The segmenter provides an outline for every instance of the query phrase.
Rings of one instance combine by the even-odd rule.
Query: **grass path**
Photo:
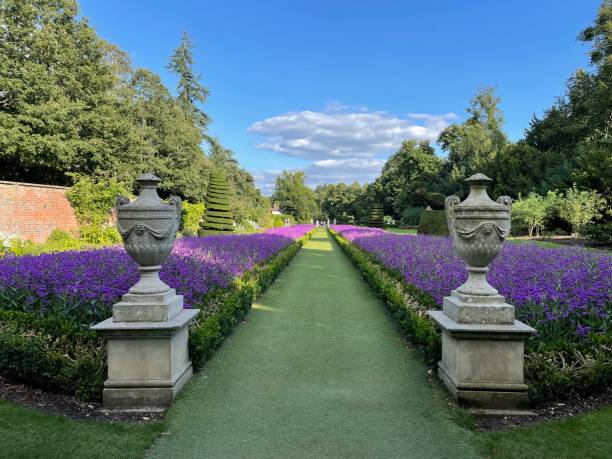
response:
[[[149,453],[151,457],[269,458],[378,457],[458,458],[477,456],[471,433],[457,425],[451,418],[453,414],[437,387],[427,381],[426,370],[402,343],[392,322],[357,271],[323,230],[319,230],[250,312],[247,319],[209,362],[207,370],[196,377],[168,413],[166,430]]]

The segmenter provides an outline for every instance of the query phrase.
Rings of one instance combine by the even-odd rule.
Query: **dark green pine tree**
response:
[[[224,174],[216,172],[212,172],[209,177],[209,183],[206,198],[206,211],[201,226],[201,233],[208,234],[212,232],[229,232],[234,231],[234,224],[230,205],[229,188]]]
[[[383,209],[381,203],[375,202],[372,206],[369,217],[369,227],[381,228],[383,227],[384,217]]]

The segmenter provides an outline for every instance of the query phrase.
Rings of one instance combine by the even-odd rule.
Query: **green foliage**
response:
[[[318,208],[316,198],[314,191],[305,185],[305,177],[304,172],[300,171],[293,172],[289,171],[283,171],[281,175],[276,178],[275,190],[272,198],[273,202],[277,202],[281,209],[282,213],[292,215],[298,222],[310,222],[317,212]]]
[[[128,190],[114,179],[100,180],[83,176],[65,193],[75,212],[80,225],[80,237],[84,243],[95,244],[111,244],[120,242],[121,238],[117,230],[111,223],[111,212],[115,204],[116,196],[128,194]]]
[[[211,137],[207,137],[210,148],[208,157],[216,170],[224,171],[227,179],[229,190],[231,210],[235,221],[239,224],[245,223],[249,225],[248,221],[254,221],[263,227],[269,227],[272,223],[272,219],[269,212],[270,208],[270,203],[268,198],[262,196],[261,191],[256,188],[253,176],[247,171],[241,168],[238,163],[234,158],[234,153],[230,150],[226,148],[215,138]]]
[[[584,228],[594,220],[602,217],[602,212],[606,207],[606,199],[602,197],[594,190],[579,190],[574,183],[574,187],[567,189],[565,196],[561,201],[559,212],[560,217],[571,224],[574,234],[580,234]]]
[[[458,186],[465,188],[462,179],[478,172],[487,171],[496,157],[498,151],[504,147],[508,141],[501,129],[503,122],[502,114],[498,107],[500,100],[494,93],[494,87],[481,87],[471,102],[471,106],[467,111],[470,116],[464,123],[450,125],[440,135],[438,141],[440,146],[448,155],[450,172],[449,179]]]
[[[592,243],[599,244],[610,246],[612,245],[612,222],[605,222],[601,223],[589,224],[585,226],[583,233]]]
[[[420,217],[422,213],[425,209],[421,207],[406,207],[402,212],[400,217],[400,221],[402,225],[411,226],[418,226],[419,220],[420,222]]]
[[[277,214],[274,218],[273,227],[283,227],[284,225],[283,219],[279,216]]]
[[[107,225],[90,224],[88,225],[82,225],[79,230],[80,238],[85,242],[83,243],[98,245],[108,245],[120,243],[122,239],[116,227]]]
[[[131,67],[127,54],[98,37],[95,31],[79,13],[76,0],[41,1],[31,0],[7,0],[0,3],[0,114],[0,179],[64,185],[71,185],[76,177],[93,176],[102,179],[113,178],[131,188],[135,177],[146,171],[155,171],[162,180],[162,193],[203,200],[201,177],[207,175],[208,163],[200,147],[203,138],[200,126],[187,108],[164,87],[159,77],[151,72]]]
[[[184,201],[182,205],[181,228],[183,235],[196,235],[198,231],[200,223],[203,217],[205,209],[205,203],[191,203]]]
[[[356,218],[360,220],[367,218],[367,211],[369,204],[366,205],[367,196],[366,189],[356,182],[350,185],[342,183],[321,185],[317,186],[315,192],[319,208],[325,218],[329,217],[332,221],[335,217],[337,222],[354,223]]]
[[[55,229],[48,238],[46,242],[40,244],[28,240],[12,239],[9,245],[0,250],[0,255],[5,254],[9,254],[17,256],[32,255],[39,255],[43,253],[52,253],[73,250],[78,250],[90,247],[89,243],[82,239],[77,239],[67,232],[59,229]]]
[[[229,191],[226,178],[223,173],[211,173],[206,197],[206,209],[204,217],[200,225],[203,231],[207,231],[230,232],[234,231],[234,223],[230,209],[230,204]]]
[[[101,180],[83,176],[65,193],[76,214],[77,218],[81,224],[107,224],[111,217],[111,211],[115,205],[116,196],[128,194],[128,190],[114,179]]]
[[[529,395],[531,400],[537,403],[553,400],[560,400],[574,397],[604,388],[612,384],[612,346],[592,346],[588,352],[582,352],[576,349],[526,353],[525,359],[525,377],[529,384]]]
[[[38,316],[28,313],[16,311],[8,311],[0,309],[0,373],[5,376],[52,390],[76,395],[83,400],[101,400],[103,381],[106,375],[104,341],[97,337],[96,333],[61,316]]]
[[[417,189],[415,193],[427,206],[434,210],[445,210],[445,197],[443,194],[439,193],[426,192],[424,189]]]
[[[382,228],[384,223],[384,217],[383,208],[380,203],[376,202],[371,206],[369,217],[368,226],[373,227]]]
[[[534,230],[540,230],[543,228],[548,208],[547,204],[544,198],[536,193],[531,192],[526,198],[518,197],[520,198],[512,203],[512,223],[520,228],[525,226],[528,230],[529,236],[531,238]]]
[[[434,149],[426,142],[404,141],[397,152],[392,155],[384,165],[379,181],[381,186],[385,204],[385,212],[398,220],[406,208],[422,206],[422,200],[417,192],[422,189],[432,187],[437,191],[443,189],[441,177],[443,169],[444,160],[436,156]]]
[[[425,210],[421,213],[417,233],[418,234],[441,236],[448,236],[449,233],[445,210]]]
[[[168,69],[179,77],[177,85],[178,99],[184,111],[192,117],[196,125],[205,130],[211,119],[198,107],[198,103],[202,104],[206,102],[210,91],[200,83],[200,75],[196,74],[193,68],[194,63],[192,50],[193,45],[187,32],[184,31],[180,45],[175,50],[171,57],[168,65]]]

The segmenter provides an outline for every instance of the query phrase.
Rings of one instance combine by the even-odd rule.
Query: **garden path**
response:
[[[154,445],[149,457],[265,458],[383,457],[446,458],[477,457],[473,435],[452,421],[453,413],[437,383],[428,382],[427,370],[403,343],[391,319],[356,269],[324,230],[319,229],[283,273],[253,307],[247,318],[209,362],[206,370],[195,378],[169,411],[167,432]]]

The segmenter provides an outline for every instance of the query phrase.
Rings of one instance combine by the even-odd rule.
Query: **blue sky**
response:
[[[235,152],[240,163],[253,173],[259,186],[269,194],[275,174],[282,169],[305,169],[311,184],[373,180],[383,163],[403,139],[433,139],[446,124],[464,119],[466,106],[480,85],[495,85],[505,117],[505,129],[512,140],[519,140],[533,115],[542,113],[564,90],[566,79],[579,67],[587,67],[587,47],[575,40],[580,31],[593,22],[600,0],[459,0],[397,1],[375,0],[242,1],[154,0],[80,0],[82,11],[101,36],[129,53],[134,65],[156,71],[172,90],[177,82],[164,68],[183,31],[189,32],[195,45],[196,68],[212,94],[203,109],[214,119],[209,131]]]

